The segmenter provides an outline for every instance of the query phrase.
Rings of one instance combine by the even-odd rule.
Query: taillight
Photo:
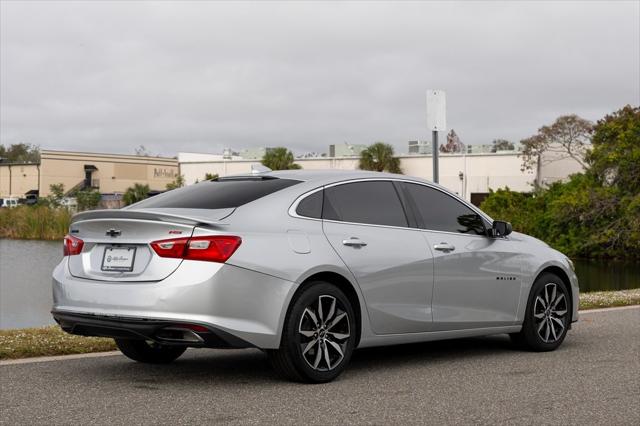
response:
[[[183,258],[185,251],[186,245],[190,239],[187,238],[177,238],[175,239],[163,240],[152,242],[151,246],[158,255],[162,257],[173,258]]]
[[[64,236],[63,249],[63,256],[79,255],[82,250],[84,242],[80,239],[76,237],[69,235]]]
[[[236,236],[201,236],[203,237],[180,238],[155,241],[150,244],[153,249],[160,257],[217,262],[223,263],[227,261],[236,250],[241,243],[241,238]]]

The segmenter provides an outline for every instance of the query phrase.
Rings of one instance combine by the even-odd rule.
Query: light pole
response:
[[[467,165],[467,147],[466,144],[463,148],[463,178],[464,176],[463,185],[463,199],[467,200],[467,184],[468,180]]]
[[[438,184],[439,181],[439,155],[438,132],[446,130],[446,93],[442,90],[436,90],[430,89],[426,91],[427,115],[427,126],[432,132],[432,145],[433,167],[433,181]]]
[[[439,183],[439,150],[438,133],[437,129],[432,132],[432,150],[433,172],[433,182]]]

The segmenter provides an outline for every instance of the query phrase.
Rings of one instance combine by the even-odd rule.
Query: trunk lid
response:
[[[84,243],[81,254],[69,257],[69,271],[74,277],[103,281],[126,282],[148,282],[163,280],[176,270],[182,262],[182,259],[164,258],[157,255],[149,244],[154,241],[191,236],[196,226],[218,227],[224,224],[219,221],[232,213],[233,209],[208,210],[195,212],[191,209],[125,209],[123,210],[99,210],[80,213],[73,218],[70,228],[70,235],[82,239]]]

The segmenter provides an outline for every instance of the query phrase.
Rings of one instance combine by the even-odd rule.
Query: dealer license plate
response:
[[[102,271],[111,271],[130,272],[132,271],[135,257],[136,249],[135,247],[106,247],[105,250],[102,265]]]

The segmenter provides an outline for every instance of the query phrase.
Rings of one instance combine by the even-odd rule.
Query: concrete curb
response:
[[[622,310],[636,309],[640,309],[640,305],[631,305],[629,306],[624,306],[608,308],[589,309],[585,310],[580,310],[579,313],[580,315],[592,313],[604,312],[608,312]]]
[[[80,354],[62,355],[54,356],[38,357],[26,358],[7,360],[0,361],[0,366],[9,365],[25,364],[43,362],[47,362],[68,360],[88,358],[94,358],[121,355],[121,352],[117,351],[111,351],[107,352],[99,352]]]

